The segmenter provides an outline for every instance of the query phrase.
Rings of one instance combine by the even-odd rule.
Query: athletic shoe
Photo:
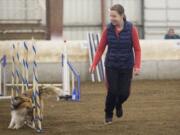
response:
[[[113,124],[112,123],[112,118],[105,118],[105,123],[104,121],[105,125]]]

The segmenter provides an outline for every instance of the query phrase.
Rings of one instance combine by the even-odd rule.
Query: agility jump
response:
[[[81,95],[80,88],[80,75],[74,66],[68,59],[67,44],[65,40],[64,43],[64,47],[62,57],[61,55],[62,69],[63,73],[62,74],[62,79],[63,83],[62,84],[63,92],[59,94],[59,96],[58,100],[61,99],[77,101],[80,101],[80,93]]]

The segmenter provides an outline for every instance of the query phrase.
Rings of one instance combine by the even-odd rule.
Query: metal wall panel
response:
[[[100,0],[64,0],[64,24],[67,25],[97,25],[101,23],[100,12]]]
[[[125,13],[127,17],[127,19],[131,21],[135,24],[140,25],[142,24],[141,19],[141,0],[106,0],[106,21],[108,24],[109,20],[109,10],[107,10],[111,8],[110,7],[114,4],[119,4],[123,5],[123,6],[125,9]]]
[[[145,21],[145,38],[148,39],[163,39],[165,34],[167,33],[168,28],[173,27],[178,34],[180,34],[180,18],[178,17],[180,13],[180,1],[176,0],[145,0],[145,17],[144,15]]]
[[[63,38],[67,40],[87,40],[87,32],[101,32],[101,27],[67,27],[65,28],[64,29],[63,34]]]
[[[88,31],[100,31],[101,17],[100,0],[64,0],[64,24],[63,37],[67,39],[76,40],[86,40],[86,36]]]
[[[100,0],[65,0],[64,3],[64,36],[69,39],[74,39],[78,40],[82,39],[86,40],[86,33],[89,31],[97,31],[101,33],[101,5]],[[112,4],[120,3],[121,4],[125,7],[126,13],[128,20],[132,21],[135,25],[137,25],[139,30],[141,30],[141,0],[105,0],[105,8],[106,12],[105,14],[106,24],[110,23],[109,22],[109,8],[110,8]]]
[[[101,32],[101,5],[100,0],[64,0],[64,36],[68,39],[75,39],[79,40],[81,39],[85,39],[87,31],[97,31]],[[180,34],[180,18],[178,17],[180,13],[180,0],[144,0],[144,5],[145,5],[144,10],[145,15],[144,17],[145,23],[144,21],[145,27],[145,38],[150,39],[150,38],[161,39],[163,38],[169,27],[174,27],[177,33]],[[12,23],[16,22],[29,23],[37,23],[39,22],[45,25],[46,23],[46,8],[45,4],[46,0],[0,0],[0,23]],[[109,9],[112,5],[117,3],[122,4],[125,8],[125,12],[127,19],[133,22],[138,28],[141,34],[143,24],[142,19],[142,5],[141,3],[143,0],[105,0],[105,12],[106,10],[105,17],[106,23],[109,23]]]
[[[42,7],[45,7],[45,0],[0,0],[0,22],[3,23],[20,23],[18,22],[25,23],[35,23],[40,22],[44,24],[46,19],[44,18],[46,13],[44,8],[43,10]]]

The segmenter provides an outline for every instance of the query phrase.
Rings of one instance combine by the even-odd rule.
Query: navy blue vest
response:
[[[133,68],[134,62],[133,44],[132,39],[132,24],[129,22],[125,21],[123,30],[119,33],[118,38],[115,32],[115,27],[114,25],[110,23],[107,28],[107,34],[108,48],[105,61],[105,65],[106,67],[122,69],[129,69]]]

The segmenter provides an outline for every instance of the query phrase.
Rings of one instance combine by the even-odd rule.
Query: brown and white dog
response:
[[[11,101],[11,119],[10,123],[8,127],[10,129],[18,129],[24,126],[25,124],[31,127],[32,129],[33,112],[33,108],[32,99],[33,91],[34,90],[30,89],[29,90],[25,92],[18,96],[12,98]],[[39,96],[41,108],[41,117],[43,120],[43,114],[44,106],[43,99],[43,95],[47,95],[50,93],[48,92],[53,92],[57,94],[61,93],[63,91],[59,88],[51,85],[44,86],[46,85],[41,85],[43,86],[39,86]]]

